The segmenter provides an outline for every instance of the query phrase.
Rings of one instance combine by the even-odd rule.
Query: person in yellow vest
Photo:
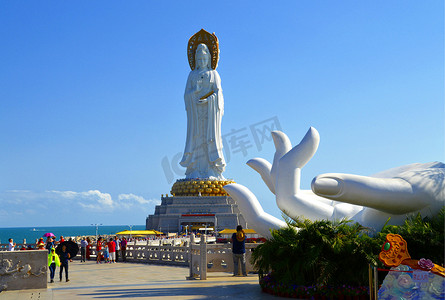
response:
[[[54,283],[54,279],[56,267],[61,265],[59,257],[55,252],[55,248],[51,248],[50,252],[48,256],[48,264],[50,272],[50,283]]]

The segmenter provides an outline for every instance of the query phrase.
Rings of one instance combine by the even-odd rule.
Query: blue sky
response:
[[[189,69],[186,52],[188,38],[202,28],[219,36],[221,54],[218,68],[226,103],[221,132],[229,137],[233,129],[247,147],[244,153],[229,143],[226,152],[230,158],[224,175],[250,188],[270,214],[281,216],[273,197],[258,175],[244,163],[254,157],[273,158],[273,143],[265,136],[259,144],[254,138],[250,127],[277,124],[296,145],[310,126],[314,126],[322,136],[318,151],[302,172],[302,188],[309,189],[312,178],[321,173],[338,172],[368,175],[393,167],[416,162],[444,161],[444,1],[301,1],[265,1],[188,2],[184,1],[4,1],[0,2],[0,58],[0,227],[17,226],[50,226],[102,224],[145,224],[145,216],[152,213],[162,194],[168,193],[174,180],[185,177],[176,162],[185,144],[186,122],[183,95]]]

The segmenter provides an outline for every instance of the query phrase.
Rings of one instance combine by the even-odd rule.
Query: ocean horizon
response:
[[[25,238],[27,243],[28,244],[35,244],[36,240],[48,232],[53,233],[58,239],[61,235],[65,237],[77,236],[96,235],[96,226],[89,225],[91,226],[53,226],[31,227],[8,227],[0,228],[0,244],[7,244],[9,239],[12,238],[17,243],[22,243]],[[111,235],[124,230],[130,230],[129,225],[103,225],[98,227],[98,235]],[[131,230],[145,230],[145,225],[133,225]]]

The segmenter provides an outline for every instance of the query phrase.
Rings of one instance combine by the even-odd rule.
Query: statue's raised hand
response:
[[[293,148],[287,136],[282,132],[276,131],[272,133],[276,149],[273,164],[261,158],[251,159],[247,164],[257,171],[276,198],[277,205],[285,214],[291,218],[305,217],[313,220],[350,218],[372,228],[379,229],[389,217],[394,224],[402,223],[408,213],[420,212],[424,215],[431,215],[437,212],[444,205],[445,197],[445,186],[444,182],[445,172],[444,163],[415,164],[401,167],[377,174],[372,177],[336,173],[319,175],[312,182],[312,191],[300,190],[300,178],[301,170],[316,152],[319,142],[319,134],[312,126],[298,146]],[[263,235],[269,236],[269,228],[277,228],[285,225],[282,221],[264,212],[256,197],[245,187],[238,184],[225,185],[226,191],[236,200],[249,225]]]

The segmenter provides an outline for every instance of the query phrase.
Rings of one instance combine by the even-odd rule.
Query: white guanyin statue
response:
[[[275,196],[277,205],[284,214],[293,219],[303,217],[313,220],[319,220],[323,219],[334,220],[345,218],[350,219],[375,230],[379,231],[388,219],[391,224],[402,224],[408,215],[420,213],[424,216],[432,216],[438,213],[445,205],[445,166],[442,162],[419,163],[403,166],[385,171],[371,176],[362,176],[351,174],[332,173],[319,175],[312,180],[312,190],[300,190],[300,181],[302,168],[306,165],[317,151],[320,138],[317,130],[311,127],[300,143],[294,147],[285,133],[278,131],[271,132],[276,148],[273,164],[262,158],[253,158],[246,163],[260,174],[264,182]],[[270,237],[270,229],[275,229],[286,226],[285,222],[265,212],[254,194],[246,187],[234,183],[223,187],[237,203],[250,228],[264,236]]]
[[[203,29],[190,38],[188,45],[188,57],[190,66],[192,70],[188,77],[184,97],[187,116],[187,135],[185,149],[180,165],[186,168],[186,179],[199,178],[207,178],[213,180],[225,180],[222,174],[225,168],[225,162],[222,150],[221,125],[221,120],[224,113],[224,101],[221,86],[220,76],[216,70],[219,54],[218,41],[215,35],[208,33]]]

